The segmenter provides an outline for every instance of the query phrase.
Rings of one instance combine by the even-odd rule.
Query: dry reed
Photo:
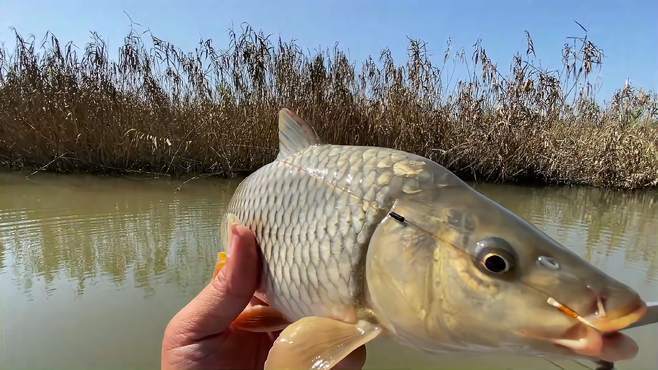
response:
[[[410,39],[407,62],[397,64],[388,50],[357,65],[338,48],[308,54],[295,43],[277,40],[247,27],[230,34],[230,45],[219,50],[211,40],[202,41],[192,52],[185,52],[154,36],[141,36],[133,31],[126,36],[116,59],[111,58],[106,45],[96,33],[82,50],[69,43],[64,46],[50,33],[40,42],[17,34],[13,50],[0,49],[0,162],[1,166],[63,172],[144,173],[163,175],[202,174],[230,175],[252,171],[273,159],[277,152],[276,111],[288,106],[314,124],[321,137],[331,143],[394,147],[429,157],[466,178],[489,181],[587,184],[623,188],[658,186],[658,95],[628,85],[616,92],[610,104],[602,105],[594,99],[589,77],[602,61],[602,51],[585,37],[572,38],[564,45],[562,70],[552,71],[538,68],[532,40],[527,33],[527,50],[514,56],[508,71],[501,72],[478,42],[471,55],[448,48],[438,66],[429,58],[425,43]],[[451,71],[460,63],[471,72],[456,84],[448,80]]]

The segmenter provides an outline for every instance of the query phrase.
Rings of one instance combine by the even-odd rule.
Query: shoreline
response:
[[[22,167],[10,166],[0,162],[0,174],[14,174],[30,178],[42,175],[57,176],[87,176],[103,178],[121,178],[154,181],[164,180],[178,183],[181,188],[189,183],[193,183],[199,180],[230,180],[243,179],[254,171],[234,172],[230,174],[207,173],[178,173],[172,174],[133,170],[128,171],[115,169],[111,171],[89,171],[81,170],[67,171],[43,169],[42,166]],[[508,181],[497,181],[483,180],[463,174],[456,174],[460,179],[475,187],[482,185],[506,185],[533,188],[568,187],[589,187],[616,192],[640,192],[658,189],[658,184],[636,187],[612,186],[599,186],[583,182],[555,181],[538,181],[534,179],[525,178]]]
[[[658,154],[652,164],[650,151],[644,158],[643,173],[631,172],[625,167],[624,158],[616,158],[608,154],[620,151],[614,148],[610,149],[587,145],[588,149],[594,148],[598,155],[584,155],[576,145],[566,148],[561,148],[552,152],[553,158],[549,157],[546,152],[537,154],[534,162],[525,158],[526,163],[497,163],[466,163],[448,155],[436,156],[434,150],[425,153],[416,151],[417,154],[430,158],[448,169],[465,181],[540,186],[580,185],[625,190],[658,188]],[[274,159],[276,155],[259,156],[256,162],[253,157],[248,159],[249,168],[237,168],[231,165],[221,166],[215,161],[210,163],[192,159],[182,159],[183,166],[178,162],[174,168],[170,166],[176,159],[174,155],[159,160],[161,165],[157,167],[147,157],[145,161],[135,160],[130,166],[108,165],[96,162],[89,163],[81,160],[74,154],[57,156],[46,162],[38,162],[41,158],[21,157],[10,161],[0,159],[0,171],[43,172],[65,174],[83,174],[115,176],[137,175],[154,178],[165,177],[184,181],[198,177],[210,177],[231,178],[248,175]],[[641,136],[643,130],[646,134],[644,146],[652,149],[647,144],[652,133],[656,138],[654,142],[658,143],[658,133],[650,128],[634,127],[636,137]],[[569,139],[573,142],[584,142],[575,135],[570,137],[556,138],[554,142],[563,141]],[[229,161],[244,161],[240,152],[233,152]],[[621,149],[640,151],[632,141],[627,147]],[[278,149],[272,145],[270,152],[275,154]],[[554,132],[545,132],[541,135],[554,135]],[[639,158],[631,158],[636,165]],[[508,166],[514,168],[516,172],[512,173]],[[610,167],[604,167],[603,163],[609,163]],[[276,135],[273,127],[271,135]],[[655,145],[652,150],[658,153]],[[165,168],[162,163],[170,165]]]

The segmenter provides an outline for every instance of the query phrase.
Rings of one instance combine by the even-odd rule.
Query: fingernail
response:
[[[234,248],[235,244],[237,244],[236,238],[238,238],[237,225],[233,224],[230,229],[231,236],[230,237],[230,242],[229,244],[227,253],[232,256]]]

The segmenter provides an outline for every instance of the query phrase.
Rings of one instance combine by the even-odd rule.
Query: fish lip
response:
[[[616,315],[611,320],[607,317],[601,318],[595,315],[591,315],[585,318],[593,328],[602,333],[606,334],[611,333],[615,333],[629,326],[638,321],[646,314],[647,310],[646,304],[642,300],[638,300],[636,304],[627,312],[620,315]]]
[[[611,362],[633,358],[638,353],[638,346],[632,338],[619,332],[621,330],[631,325],[641,319],[647,311],[646,305],[642,300],[627,312],[621,315],[617,315],[611,319],[605,318],[593,318],[578,322],[571,326],[560,335],[556,336],[547,336],[535,335],[525,332],[528,337],[551,343],[557,347],[582,357],[606,360]]]
[[[617,331],[605,333],[598,331],[591,327],[581,323],[579,323],[567,331],[565,337],[553,338],[544,338],[549,342],[553,343],[556,347],[568,350],[570,353],[583,357],[614,362],[633,358],[638,353],[639,348],[636,342],[630,337]],[[577,336],[572,338],[574,332],[578,332]]]

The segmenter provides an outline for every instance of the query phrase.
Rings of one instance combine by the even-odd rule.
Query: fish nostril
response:
[[[555,271],[560,269],[560,264],[553,257],[545,256],[539,256],[537,259],[537,264],[541,266],[550,270],[554,270]]]

